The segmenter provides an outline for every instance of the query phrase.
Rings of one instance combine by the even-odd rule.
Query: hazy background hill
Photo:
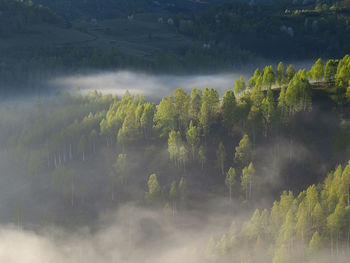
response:
[[[155,73],[180,74],[224,72],[246,72],[249,76],[255,68],[270,63],[277,65],[280,60],[307,65],[318,57],[329,58],[340,58],[349,51],[350,34],[348,1],[184,1],[146,1],[142,0],[124,1],[95,0],[79,1],[32,1],[0,0],[0,7],[0,36],[1,40],[0,88],[9,92],[13,87],[27,89],[40,87],[38,83],[61,74],[68,74],[89,70],[117,70],[124,69]]]

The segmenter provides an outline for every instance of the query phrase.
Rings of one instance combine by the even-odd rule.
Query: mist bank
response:
[[[61,77],[54,79],[49,82],[55,90],[73,92],[81,91],[81,93],[86,94],[87,92],[96,90],[104,94],[116,94],[120,96],[124,94],[127,90],[132,94],[142,94],[149,100],[160,100],[162,97],[167,96],[172,93],[175,89],[180,87],[189,93],[194,88],[203,90],[205,88],[215,88],[222,96],[226,90],[233,89],[235,79],[239,79],[240,75],[244,75],[247,79],[248,74],[235,73],[235,74],[226,73],[207,75],[191,75],[187,76],[165,75],[154,75],[129,71],[115,71],[117,72],[112,72],[85,74]]]
[[[110,211],[101,215],[99,221],[93,226],[81,226],[71,229],[55,225],[45,225],[36,230],[22,229],[15,225],[0,225],[0,261],[22,263],[50,262],[54,263],[83,261],[88,263],[117,262],[133,263],[140,262],[164,262],[168,263],[185,262],[197,263],[205,261],[205,248],[210,236],[219,229],[223,231],[225,224],[217,224],[228,220],[222,215],[215,218],[208,214],[183,213],[180,217],[174,218],[165,211],[158,211],[138,206],[134,204],[125,204],[116,211]]]
[[[149,100],[158,101],[163,97],[173,93],[175,89],[181,87],[184,91],[189,92],[194,88],[202,90],[206,88],[213,88],[219,92],[222,97],[226,91],[234,88],[234,82],[242,76],[247,83],[256,68],[264,69],[264,65],[259,65],[248,69],[236,70],[232,72],[226,71],[202,74],[184,74],[180,75],[172,74],[155,74],[139,71],[128,70],[110,71],[95,71],[91,70],[84,73],[69,74],[61,75],[57,77],[50,78],[46,83],[50,90],[64,92],[76,92],[79,90],[84,94],[90,91],[96,90],[106,94],[116,94],[120,96],[124,94],[127,90],[132,94],[143,94]],[[310,60],[305,61],[292,61],[291,63],[296,69],[303,68],[309,69],[314,62]],[[278,62],[271,64],[275,67],[277,67]]]
[[[282,262],[303,262],[307,263],[318,262],[324,263],[328,262],[347,263],[350,255],[349,249],[345,243],[337,243],[336,247],[324,246],[320,242],[311,248],[299,240],[294,240],[292,249],[285,246],[279,249],[269,242],[251,242],[250,231],[255,219],[246,222],[247,217],[238,213],[229,217],[225,214],[211,213],[182,213],[174,217],[166,210],[149,209],[130,203],[124,205],[117,210],[101,214],[99,220],[92,226],[81,226],[74,228],[47,224],[35,229],[24,229],[12,224],[0,225],[0,261],[11,263],[35,263],[39,262],[62,263],[73,263],[83,261],[87,263],[121,262],[128,263],[176,263],[180,262],[197,263],[212,263],[216,262],[225,263],[231,262],[238,263],[250,262],[255,263]]]
[[[256,68],[263,69],[266,64],[262,63],[252,65],[248,67],[239,67],[231,70],[227,70],[213,68],[207,71],[200,71],[194,74],[190,72],[179,74],[173,72],[159,73],[150,71],[129,69],[97,69],[91,68],[61,69],[57,68],[53,69],[44,68],[40,69],[32,69],[28,66],[25,71],[18,70],[11,72],[11,77],[0,76],[0,100],[3,102],[17,100],[23,100],[33,98],[40,98],[53,96],[57,93],[69,92],[74,93],[79,88],[85,93],[90,90],[98,90],[104,93],[123,94],[125,90],[129,90],[133,94],[138,93],[144,94],[147,99],[157,101],[163,96],[167,96],[176,88],[181,87],[188,92],[192,88],[204,89],[205,87],[217,89],[222,96],[227,89],[232,89],[234,85],[234,81],[243,75],[246,83]],[[309,69],[314,61],[310,60],[300,61],[285,61],[286,65],[291,63],[296,69],[303,68]],[[277,67],[278,61],[271,61],[272,67]]]

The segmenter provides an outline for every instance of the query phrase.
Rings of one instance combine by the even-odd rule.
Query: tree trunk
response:
[[[74,180],[72,177],[71,184],[71,205],[73,208],[74,204]]]
[[[69,155],[69,159],[72,160],[73,157],[72,152],[72,146],[70,143]]]

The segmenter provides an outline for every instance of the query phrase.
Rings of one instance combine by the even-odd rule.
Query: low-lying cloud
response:
[[[112,262],[125,262],[130,263],[143,262],[162,263],[189,262],[194,263],[203,262],[202,253],[199,248],[205,247],[205,243],[208,239],[208,229],[200,222],[195,229],[189,227],[195,219],[185,216],[186,221],[177,222],[169,216],[132,205],[124,205],[116,214],[101,217],[98,224],[94,227],[82,227],[73,231],[57,227],[42,227],[37,231],[23,230],[13,225],[0,226],[0,262],[14,263],[34,263],[43,262],[58,263],[83,262],[87,263]],[[202,227],[203,231],[198,231],[198,227]]]
[[[82,93],[93,90],[98,90],[105,94],[109,93],[121,95],[127,90],[133,94],[143,94],[148,99],[158,100],[164,96],[169,96],[173,90],[179,87],[183,88],[187,92],[194,88],[202,89],[207,88],[215,88],[222,96],[226,90],[233,89],[235,79],[239,78],[240,74],[232,74],[198,75],[183,76],[167,75],[152,75],[128,71],[119,71],[117,72],[98,73],[85,75],[76,75],[57,78],[51,81],[56,89],[67,90],[71,91],[79,87]]]

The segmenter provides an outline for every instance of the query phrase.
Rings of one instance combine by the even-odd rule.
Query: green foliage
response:
[[[264,135],[267,136],[269,132],[272,128],[272,123],[274,120],[276,116],[276,114],[275,103],[273,94],[271,88],[268,88],[266,95],[262,102],[262,112],[264,124]]]
[[[320,57],[312,67],[310,71],[311,78],[314,80],[322,80],[320,79],[324,78],[325,74],[324,64],[321,58]]]
[[[294,76],[289,83],[288,87],[285,94],[285,102],[288,109],[289,114],[292,115],[299,111],[305,111],[311,109],[312,100],[311,95],[312,97],[312,92],[311,87],[307,78],[306,71],[304,70],[300,70]]]
[[[264,252],[264,256],[268,257],[269,253],[272,253],[272,262],[292,262],[292,257],[299,255],[307,255],[308,259],[313,260],[322,251],[329,251],[333,257],[335,254],[335,248],[339,249],[340,244],[347,244],[348,240],[348,230],[350,226],[350,209],[347,200],[349,192],[349,180],[350,160],[344,170],[339,166],[332,172],[328,175],[323,184],[318,186],[312,185],[295,197],[291,191],[284,191],[280,197],[280,201],[275,201],[270,211],[265,210],[261,213],[257,208],[248,221],[244,222],[238,237],[241,242],[247,242],[247,244],[253,244],[257,242],[267,243],[266,246],[270,246],[271,250]],[[245,192],[249,187],[249,167],[245,167],[242,172],[241,182]],[[233,248],[228,247],[226,254],[235,251]],[[233,236],[231,228],[228,233]]]
[[[229,196],[230,202],[232,199],[232,191],[233,187],[236,183],[236,172],[234,168],[232,167],[231,166],[226,174],[225,184],[227,187],[229,191]]]
[[[261,75],[259,69],[256,69],[254,72],[253,76],[249,79],[248,83],[248,87],[251,89],[255,87],[255,85],[256,87],[258,83],[260,78],[261,78]]]
[[[170,131],[175,129],[176,125],[175,116],[175,109],[172,96],[168,96],[170,97],[163,97],[157,108],[154,118],[155,127],[161,130],[161,136],[167,136]]]
[[[31,1],[25,3],[24,1],[2,0],[0,2],[1,17],[0,15],[0,37],[8,37],[17,33],[25,32],[28,26],[36,24],[50,24],[63,25],[63,19],[58,16],[48,8],[41,6],[34,5]]]
[[[252,162],[249,165],[249,166],[243,168],[242,172],[241,181],[242,190],[245,192],[245,196],[246,200],[251,200],[252,198],[252,193],[254,181],[255,173],[255,169]]]
[[[190,116],[189,115],[190,103],[190,99],[189,95],[184,92],[182,88],[179,88],[174,91],[174,102],[175,118],[177,121],[177,129],[183,131],[187,128]]]
[[[289,65],[286,70],[286,71],[288,82],[294,77],[295,73],[296,73],[294,68],[293,65]]]
[[[323,243],[319,233],[317,230],[312,236],[312,237],[309,243],[309,253],[312,255],[316,254],[321,250],[323,245],[321,244]]]
[[[204,145],[201,145],[198,152],[198,158],[201,165],[202,170],[204,167],[205,162],[206,164],[207,159],[206,154],[206,150]]]
[[[193,125],[193,121],[192,120],[186,134],[187,144],[191,147],[192,159],[193,160],[195,160],[196,155],[198,146],[200,143],[200,132],[199,128]]]
[[[200,118],[199,120],[205,137],[209,134],[210,130],[210,128],[216,120],[216,116],[218,112],[219,108],[218,109],[219,103],[219,95],[217,91],[211,88],[212,89],[205,88],[202,98],[202,104],[200,114]]]
[[[170,155],[170,160],[174,161],[175,166],[179,166],[180,162],[181,153],[180,150],[183,145],[181,136],[180,132],[177,132],[173,130],[169,133],[168,146],[168,151]]]
[[[272,66],[266,66],[263,71],[262,84],[263,85],[269,87],[271,87],[275,80],[275,76],[274,72],[272,68]]]
[[[228,90],[225,94],[222,101],[222,106],[221,110],[222,114],[222,120],[223,126],[231,130],[235,121],[236,114],[235,110],[236,104],[236,99],[233,91],[232,90]]]
[[[236,94],[240,94],[242,92],[246,89],[246,86],[243,76],[240,76],[240,78],[236,80],[235,81],[234,87],[234,91]]]
[[[148,180],[148,191],[145,196],[146,200],[150,203],[157,203],[159,200],[161,192],[161,190],[156,174],[151,174]]]
[[[224,146],[222,142],[220,142],[216,151],[216,165],[219,169],[220,170],[222,175],[224,175],[225,163],[226,155],[226,151]]]
[[[252,159],[252,148],[250,140],[247,134],[245,134],[242,138],[238,145],[235,149],[235,161],[239,163],[242,167],[248,164]]]
[[[331,59],[329,60],[328,60],[325,66],[325,76],[324,76],[326,80],[333,80],[335,77],[337,70],[338,61],[336,60]]]
[[[201,109],[202,101],[202,92],[198,89],[194,88],[193,90],[192,88],[190,99],[191,100],[190,107],[190,113],[191,119],[195,121],[197,123],[199,122],[199,118]]]
[[[278,65],[276,73],[276,82],[280,85],[282,85],[287,84],[288,80],[287,77],[287,73],[284,65],[281,61]]]
[[[140,121],[141,127],[143,131],[144,136],[146,139],[150,137],[152,135],[153,121],[156,108],[154,104],[146,103],[144,107]]]

